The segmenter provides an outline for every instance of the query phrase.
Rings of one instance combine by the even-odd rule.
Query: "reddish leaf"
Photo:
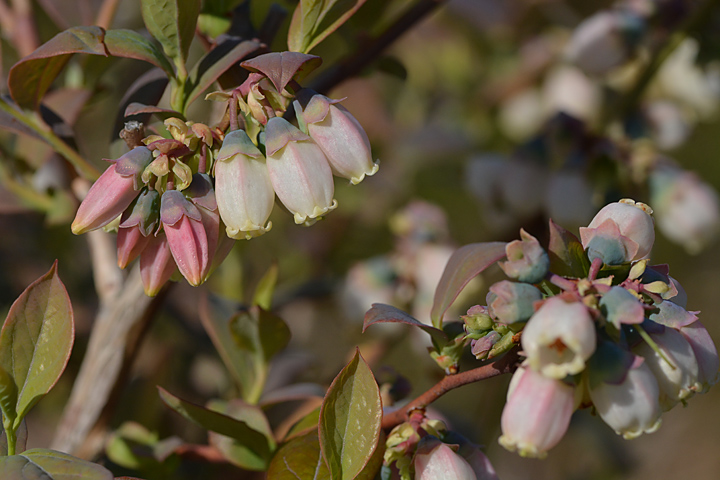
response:
[[[453,253],[444,270],[435,293],[431,313],[433,324],[437,327],[442,326],[442,317],[450,306],[470,280],[505,256],[505,242],[491,242],[465,245]]]
[[[24,108],[38,109],[41,99],[69,59],[71,54],[82,53],[107,56],[109,55],[103,42],[105,31],[99,27],[83,27],[72,27],[60,33],[42,45],[30,55],[22,59],[10,69],[8,80],[9,90],[16,103]]]
[[[280,93],[291,80],[301,81],[305,76],[322,64],[322,59],[316,56],[295,52],[274,52],[259,56],[247,61],[241,63],[241,66],[253,72],[258,72],[268,77],[278,91]]]
[[[150,41],[135,31],[123,29],[106,30],[104,41],[110,55],[118,57],[129,58],[145,61],[152,64],[157,67],[161,68],[169,77],[174,77],[174,72],[172,66],[168,60],[152,41]]]
[[[180,118],[184,118],[181,113],[171,109],[166,109],[151,105],[147,105],[137,102],[133,102],[128,105],[125,110],[124,115],[125,117],[142,114],[151,114],[155,113],[160,114],[166,114]]]
[[[549,223],[550,235],[548,249],[548,253],[550,260],[550,270],[558,275],[570,277],[579,278],[586,276],[590,265],[581,243],[576,236],[562,227],[556,224],[550,218]]]
[[[256,40],[248,40],[240,42],[236,40],[223,42],[200,59],[189,74],[189,91],[186,102],[187,106],[191,103],[217,80],[222,74],[245,58],[251,55],[265,46]]]
[[[405,312],[395,307],[389,305],[376,303],[372,305],[372,308],[365,314],[363,328],[363,332],[371,325],[378,323],[402,323],[420,328],[429,334],[437,344],[444,345],[448,340],[447,335],[440,329],[424,324]]]

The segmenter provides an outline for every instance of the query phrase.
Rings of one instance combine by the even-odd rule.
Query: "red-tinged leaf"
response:
[[[549,223],[550,238],[549,236],[548,254],[550,259],[550,270],[559,275],[568,277],[581,278],[587,275],[590,265],[581,243],[575,235],[562,227],[556,224],[550,218]]]
[[[190,104],[196,99],[216,81],[224,73],[233,66],[238,65],[241,60],[265,48],[263,44],[255,40],[247,40],[243,41],[235,40],[229,40],[220,44],[201,58],[193,68],[189,75],[189,92],[187,96],[186,104]]]
[[[247,470],[260,471],[267,470],[270,460],[270,456],[260,456],[245,444],[229,437],[211,432],[209,436],[210,444],[216,447],[230,463]],[[276,447],[272,432],[266,416],[259,407],[237,400],[227,402],[216,400],[208,403],[208,408],[244,422],[252,429],[265,435],[271,451]]]
[[[488,243],[478,243],[466,245],[455,251],[447,263],[435,292],[431,314],[432,324],[440,329],[444,314],[470,280],[505,256],[505,242],[490,242]]]
[[[363,328],[363,332],[370,326],[377,323],[402,323],[420,328],[429,334],[433,338],[434,342],[440,345],[447,343],[448,338],[445,332],[432,326],[424,324],[407,313],[395,307],[389,305],[376,303],[372,305],[371,309],[365,314]]]
[[[241,63],[241,66],[253,72],[259,72],[266,76],[273,84],[278,92],[282,92],[286,85],[292,80],[300,81],[309,73],[319,67],[322,62],[321,58],[316,56],[295,52],[274,52],[259,56]]]
[[[117,133],[123,128],[125,120],[125,111],[128,106],[133,103],[138,103],[146,105],[154,105],[159,102],[169,82],[167,75],[161,69],[153,68],[136,79],[127,90],[120,101],[118,111],[112,131],[113,140],[117,137]],[[134,120],[147,124],[151,113],[144,113],[137,116]]]
[[[318,407],[297,421],[288,431],[284,438],[285,443],[286,442],[298,436],[304,435],[312,431],[317,432],[320,416],[321,407]]]
[[[122,29],[106,30],[104,40],[108,51],[112,56],[142,60],[162,69],[169,77],[174,77],[174,73],[172,65],[155,44],[136,32],[131,30]]]
[[[141,7],[143,20],[148,30],[154,38],[160,42],[165,53],[171,58],[184,64],[191,43],[194,36],[197,20],[200,10],[201,0],[141,0]]]
[[[9,70],[8,83],[10,94],[18,105],[24,108],[37,109],[43,96],[67,62],[73,53],[82,53],[109,56],[103,41],[105,33],[103,28],[83,26],[71,28],[60,33],[42,45],[30,55],[22,59]]]
[[[19,455],[0,457],[0,479],[5,480],[75,480],[79,479],[88,480],[114,480],[111,472],[100,465],[63,453],[45,449],[30,449]]]
[[[57,261],[48,273],[31,284],[13,303],[0,333],[0,365],[8,375],[4,378],[13,382],[17,391],[17,401],[15,407],[15,426],[21,420],[40,398],[49,392],[63,372],[69,358],[74,339],[74,325],[72,308],[65,287],[57,275]]]
[[[135,115],[146,114],[155,114],[171,116],[179,118],[184,119],[183,115],[175,110],[163,108],[151,105],[147,105],[137,102],[133,102],[128,105],[125,110],[124,115],[126,117]]]
[[[333,479],[343,480],[356,478],[367,464],[378,446],[382,416],[382,403],[377,383],[370,369],[357,349],[355,356],[333,381],[326,395],[320,412],[319,431],[320,444],[324,460],[328,466]]]
[[[162,388],[158,387],[159,393],[163,402],[182,416],[208,430],[233,438],[253,452],[261,458],[269,458],[274,447],[270,440],[263,433],[252,428],[248,423],[183,400],[171,394]]]

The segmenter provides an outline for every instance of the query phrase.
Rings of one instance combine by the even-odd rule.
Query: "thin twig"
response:
[[[368,65],[378,58],[383,51],[406,32],[438,7],[446,2],[446,0],[420,0],[403,14],[381,34],[376,38],[362,44],[349,56],[324,72],[311,83],[310,88],[321,93],[326,93],[345,80],[358,74]]]
[[[470,370],[453,375],[446,376],[431,388],[405,406],[383,417],[382,424],[382,428],[386,430],[391,428],[407,420],[409,413],[413,410],[424,408],[451,390],[472,383],[503,374],[513,372],[516,368],[519,362],[519,348],[516,347],[508,352],[507,354],[495,362]]]

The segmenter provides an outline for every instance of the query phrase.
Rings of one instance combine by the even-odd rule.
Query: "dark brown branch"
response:
[[[447,0],[420,0],[410,8],[381,34],[375,38],[360,44],[354,52],[334,66],[322,73],[309,87],[324,94],[345,80],[358,74],[368,65],[374,61],[385,49],[411,28],[442,4]]]
[[[405,406],[383,417],[382,428],[387,430],[407,420],[408,415],[411,411],[424,408],[451,390],[468,384],[514,371],[519,363],[519,349],[517,346],[498,360],[490,364],[453,375],[448,375],[424,393]]]

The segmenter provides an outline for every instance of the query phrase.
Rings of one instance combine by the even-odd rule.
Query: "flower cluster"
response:
[[[474,306],[464,318],[473,353],[479,358],[487,358],[507,349],[508,343],[519,338],[525,360],[512,378],[501,420],[502,434],[499,440],[502,445],[525,456],[541,457],[562,439],[575,409],[591,407],[618,434],[630,439],[654,431],[660,426],[662,413],[706,390],[717,381],[720,362],[715,345],[695,312],[686,310],[686,298],[680,285],[670,276],[667,265],[650,266],[648,257],[654,241],[652,210],[645,204],[624,200],[605,206],[586,228],[580,228],[580,239],[551,223],[550,248],[556,261],[552,262],[534,237],[522,231],[522,239],[507,245],[507,262],[500,264],[505,273],[515,281],[503,281],[491,286],[486,307]]]
[[[118,264],[123,269],[138,256],[146,294],[155,295],[177,270],[193,287],[203,283],[231,249],[235,239],[251,239],[269,231],[273,224],[269,220],[276,196],[293,216],[296,223],[310,225],[335,208],[333,174],[345,178],[356,184],[377,171],[378,165],[372,161],[368,137],[356,119],[336,101],[302,87],[296,81],[309,63],[319,64],[319,57],[285,52],[263,55],[243,64],[252,72],[244,83],[230,93],[217,92],[209,98],[227,101],[228,105],[224,128],[171,118],[164,121],[166,135],[150,135],[138,146],[114,161],[91,188],[78,210],[72,229],[76,235],[107,226],[118,219]],[[297,126],[286,119],[291,104],[294,108]],[[282,71],[282,82],[275,74]]]
[[[398,478],[405,480],[498,480],[497,475],[489,460],[479,448],[460,434],[448,430],[442,421],[427,418],[423,410],[415,410],[410,415],[408,421],[396,426],[388,435],[384,457],[383,478]]]

